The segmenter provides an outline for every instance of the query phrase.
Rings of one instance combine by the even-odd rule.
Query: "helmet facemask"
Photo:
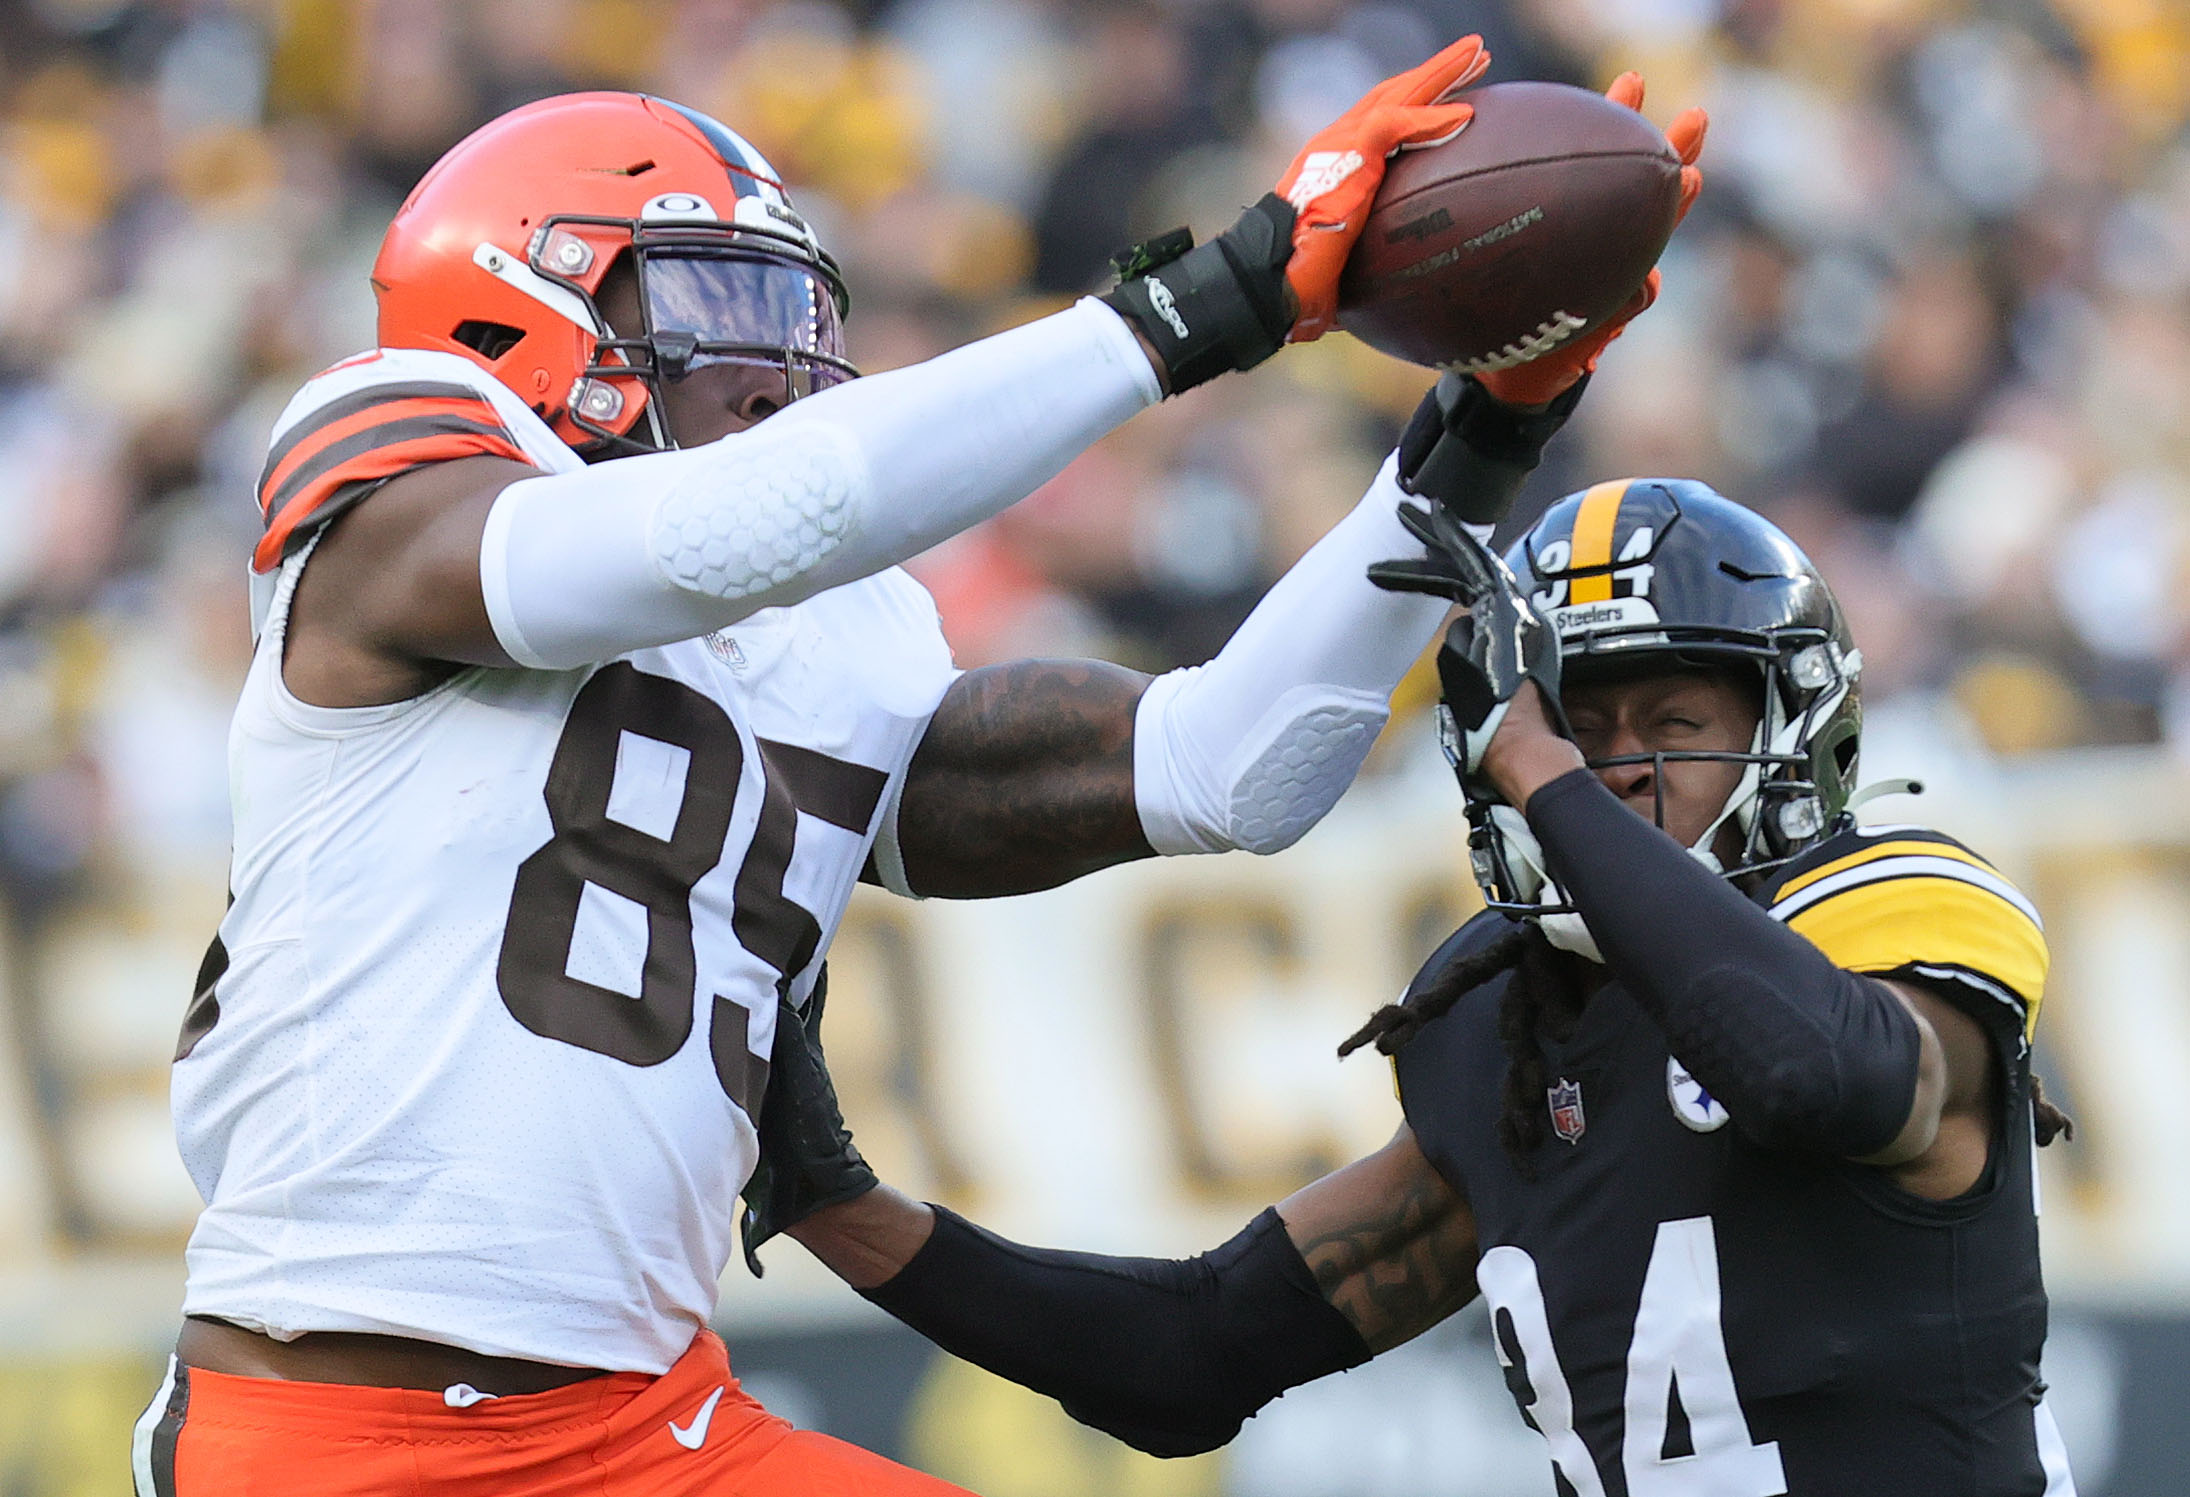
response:
[[[581,371],[569,403],[572,421],[596,440],[596,455],[665,450],[677,445],[667,414],[666,389],[707,368],[729,364],[767,375],[770,409],[852,378],[859,372],[843,355],[842,321],[849,304],[834,263],[808,239],[766,225],[693,221],[664,223],[561,214],[542,221],[527,254],[535,272],[583,298],[599,334],[591,360]],[[587,281],[597,289],[626,267],[634,286],[638,326],[631,332],[610,328]],[[645,390],[638,420],[627,418],[635,382]]]
[[[1824,835],[1837,808],[1827,812],[1834,787],[1819,784],[1820,737],[1847,699],[1859,662],[1818,630],[1790,630],[1771,641],[1743,642],[1721,638],[1705,649],[1666,650],[1662,629],[1651,629],[1659,648],[1617,651],[1635,675],[1672,674],[1736,662],[1760,668],[1761,709],[1749,750],[1663,750],[1586,759],[1590,771],[1647,765],[1652,769],[1653,823],[1666,830],[1666,766],[1686,762],[1734,763],[1743,767],[1735,787],[1689,851],[1714,871],[1734,879],[1775,869]],[[1519,811],[1469,793],[1471,863],[1490,907],[1518,914],[1569,913],[1572,905],[1545,905],[1540,898],[1549,876]],[[1729,821],[1742,833],[1741,849],[1730,863],[1720,857],[1715,845]],[[1566,648],[1568,663],[1588,662],[1605,641],[1601,635]],[[1441,734],[1450,714],[1440,707]]]
[[[1853,768],[1852,751],[1841,765],[1838,738],[1828,732],[1853,690],[1861,658],[1820,629],[1790,628],[1743,636],[1744,631],[1706,631],[1652,627],[1601,631],[1571,642],[1565,653],[1570,664],[1611,657],[1632,663],[1634,674],[1724,666],[1760,672],[1761,706],[1758,723],[1748,751],[1666,750],[1588,760],[1591,770],[1646,764],[1652,766],[1656,825],[1665,828],[1664,767],[1675,762],[1739,763],[1744,771],[1727,800],[1691,850],[1716,870],[1735,878],[1771,870],[1820,838],[1846,798],[1844,781]],[[1741,850],[1729,864],[1714,851],[1719,832],[1730,821],[1741,831]]]
[[[1758,723],[1745,750],[1672,749],[1589,760],[1591,770],[1649,766],[1656,796],[1652,819],[1665,829],[1667,768],[1681,762],[1712,761],[1741,766],[1735,784],[1689,851],[1716,874],[1745,880],[1779,867],[1843,823],[1855,772],[1861,659],[1816,568],[1767,522],[1689,480],[1634,480],[1601,487],[1613,507],[1598,503],[1590,566],[1573,565],[1579,508],[1596,490],[1557,505],[1514,551],[1515,571],[1533,582],[1532,600],[1560,629],[1567,680],[1728,670],[1760,693]],[[1466,785],[1471,867],[1490,907],[1538,923],[1553,943],[1596,959],[1594,942],[1551,876],[1524,818],[1515,809],[1481,798]],[[1728,827],[1739,831],[1738,846],[1724,847]]]

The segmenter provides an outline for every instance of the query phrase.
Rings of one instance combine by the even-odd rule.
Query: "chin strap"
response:
[[[1515,898],[1542,906],[1542,912],[1526,917],[1539,928],[1551,944],[1602,966],[1604,959],[1582,916],[1572,908],[1563,890],[1550,875],[1543,850],[1522,813],[1508,804],[1492,805],[1488,813],[1502,841],[1507,873]]]

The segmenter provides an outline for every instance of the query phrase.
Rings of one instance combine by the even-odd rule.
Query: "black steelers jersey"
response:
[[[1548,1132],[1534,1152],[1535,1179],[1516,1171],[1496,1136],[1506,1064],[1497,1028],[1505,975],[1473,989],[1397,1054],[1396,1069],[1406,1116],[1428,1159],[1466,1198],[1479,1225],[1479,1276],[1508,1383],[1528,1422],[1546,1437],[1562,1497],[1868,1497],[2060,1497],[2074,1490],[2039,1378],[2047,1312],[2038,1255],[2028,1043],[2043,991],[2048,957],[2036,910],[2001,874],[1949,837],[1917,827],[1840,832],[1779,871],[1754,897],[1846,969],[1930,984],[1976,1018],[1995,1042],[2004,1103],[1984,1175],[1967,1194],[1942,1202],[1915,1197],[1865,1165],[1764,1150],[1682,1069],[1659,1028],[1616,979],[1593,993],[1566,1041],[1546,1044]],[[1426,975],[1511,928],[1489,913],[1458,931],[1423,970]]]

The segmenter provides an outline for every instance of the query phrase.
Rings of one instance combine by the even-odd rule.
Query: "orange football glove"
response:
[[[1377,84],[1341,117],[1307,142],[1274,189],[1297,211],[1286,275],[1300,309],[1287,341],[1313,341],[1335,325],[1339,275],[1365,221],[1390,155],[1401,149],[1438,144],[1455,136],[1473,116],[1472,104],[1437,102],[1477,79],[1491,62],[1480,36],[1470,34],[1418,67]]]
[[[1537,359],[1507,369],[1477,373],[1475,377],[1494,398],[1508,405],[1538,405],[1550,402],[1595,369],[1604,349],[1621,334],[1628,323],[1655,302],[1661,285],[1661,273],[1654,267],[1634,296],[1611,317],[1585,335]],[[1682,164],[1676,226],[1686,216],[1702,187],[1702,174],[1697,164],[1709,125],[1705,110],[1693,107],[1680,113],[1667,129],[1667,137]],[[1644,97],[1644,79],[1631,70],[1620,75],[1607,91],[1608,99],[1639,111]]]

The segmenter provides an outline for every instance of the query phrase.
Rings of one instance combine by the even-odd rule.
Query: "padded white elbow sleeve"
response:
[[[481,581],[491,624],[511,658],[530,667],[564,668],[711,632],[763,608],[788,605],[896,564],[1012,504],[1053,476],[1089,444],[1161,395],[1147,356],[1117,314],[1092,300],[919,365],[851,382],[795,402],[751,429],[695,449],[615,460],[512,484],[495,500],[481,541]]]
[[[862,511],[869,486],[861,463],[830,427],[810,424],[791,428],[756,455],[746,445],[702,469],[677,477],[653,509],[647,531],[654,562],[672,585],[689,592],[734,602],[783,586],[816,568],[843,540],[852,517]]]
[[[1397,522],[1397,506],[1412,501],[1397,487],[1394,462],[1388,460],[1362,502],[1281,578],[1213,662],[1160,676],[1146,691],[1136,713],[1134,790],[1145,836],[1158,853],[1216,852],[1239,847],[1266,854],[1292,845],[1330,809],[1353,780],[1388,715],[1390,694],[1434,637],[1448,610],[1442,600],[1379,590],[1365,576],[1371,562],[1423,554],[1421,545]]]

